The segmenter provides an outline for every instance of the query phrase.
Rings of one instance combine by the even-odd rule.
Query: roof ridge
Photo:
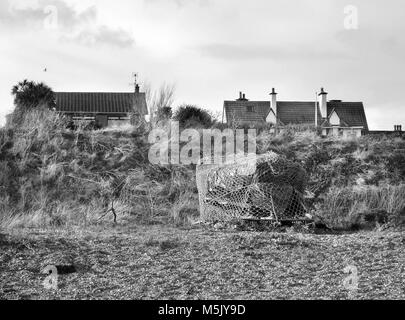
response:
[[[224,100],[224,102],[240,103],[242,102],[245,103],[253,103],[251,102],[255,103],[260,102],[265,103],[269,103],[272,101],[268,100],[252,100],[244,101],[228,100]]]
[[[351,101],[347,100],[346,102],[346,100],[342,101],[338,101],[330,100],[327,102],[336,103],[359,103],[363,101]]]
[[[68,93],[81,94],[79,93],[87,94],[91,93],[94,94],[135,94],[135,92],[100,92],[102,91],[98,92],[94,91],[90,92],[76,91],[58,91],[54,93],[57,94],[64,93]],[[141,92],[139,93],[143,93],[145,92]]]

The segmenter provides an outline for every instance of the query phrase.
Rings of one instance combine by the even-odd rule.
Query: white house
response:
[[[267,123],[273,123],[280,127],[288,125],[315,125],[322,128],[322,134],[326,136],[331,135],[347,137],[350,136],[361,136],[369,131],[363,104],[362,102],[344,102],[341,100],[332,100],[328,101],[326,93],[322,87],[317,102],[313,101],[278,101],[274,87],[270,93],[271,101],[249,101],[244,94],[240,93],[239,98],[233,101],[224,101],[224,112],[228,124],[234,121],[251,125]]]

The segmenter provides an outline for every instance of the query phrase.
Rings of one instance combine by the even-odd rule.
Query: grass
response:
[[[110,219],[112,215],[103,215],[113,207],[117,209],[118,218],[135,217],[142,223],[164,223],[187,226],[199,220],[198,193],[195,180],[195,166],[155,166],[150,164],[147,158],[149,146],[147,141],[148,127],[126,127],[122,130],[112,129],[89,131],[80,127],[75,131],[65,129],[67,120],[55,113],[43,110],[35,110],[25,116],[21,126],[0,129],[0,224],[6,228],[22,227],[71,226],[86,226]],[[273,134],[264,128],[258,134],[257,149],[259,154],[273,151],[302,166],[308,173],[307,188],[312,196],[306,205],[318,216],[327,221],[330,228],[370,227],[363,221],[365,214],[373,214],[373,210],[384,216],[382,220],[401,227],[405,193],[405,173],[403,164],[405,160],[405,143],[403,138],[369,137],[341,140],[333,138],[324,139],[318,136],[312,127],[289,127],[278,134]]]
[[[374,228],[378,225],[393,223],[396,225],[403,225],[405,221],[405,185],[393,186],[388,185],[386,186],[360,186],[341,188],[333,188],[323,197],[325,198],[318,210],[324,221],[330,226],[336,229],[363,229],[368,227]]]

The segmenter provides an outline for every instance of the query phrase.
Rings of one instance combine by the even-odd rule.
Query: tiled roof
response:
[[[225,101],[224,104],[225,111],[227,122],[229,123],[233,121],[250,122],[248,123],[257,122],[261,122],[265,121],[270,109],[270,101]],[[248,106],[252,108],[252,111],[247,111]]]
[[[277,104],[277,111],[279,120],[285,125],[290,124],[313,124],[315,121],[314,102],[295,102],[279,101]],[[341,121],[341,126],[358,127],[363,127],[368,132],[368,126],[363,104],[362,102],[331,102],[333,101],[327,103],[327,113],[328,119],[334,110],[336,112]],[[318,125],[324,124],[323,123],[318,103]]]
[[[327,106],[328,112],[328,116],[334,109],[337,114],[341,120],[351,127],[358,127],[362,126],[368,132],[368,126],[363,104],[362,102],[328,102]]]
[[[145,97],[145,93],[116,93],[94,92],[56,92],[56,110],[65,113],[96,113],[107,114],[111,113],[118,114],[124,114],[133,110],[137,111],[141,114],[148,114]]]
[[[236,118],[244,122],[264,122],[270,111],[270,101],[225,101],[224,104],[227,122],[229,122]],[[295,124],[313,124],[315,121],[315,102],[287,101],[277,101],[277,115],[278,119],[282,125]],[[347,126],[362,126],[368,132],[368,126],[363,104],[362,102],[341,102],[331,101],[327,103],[328,118],[334,110],[340,118],[342,125]],[[322,119],[318,103],[317,107],[318,117],[318,125],[321,125],[325,122]],[[254,106],[254,112],[247,112],[247,106]]]
[[[279,120],[283,125],[296,124],[315,124],[315,102],[309,102],[287,101],[277,101],[277,116]],[[322,119],[318,103],[318,123],[320,126]]]

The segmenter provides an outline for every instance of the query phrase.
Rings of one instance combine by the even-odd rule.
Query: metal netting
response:
[[[306,212],[303,196],[305,190],[306,174],[305,170],[300,166],[275,153],[271,152],[263,155],[243,157],[230,163],[214,164],[203,160],[197,167],[196,178],[199,195],[201,218],[205,221],[224,221],[236,219],[269,219],[277,221],[303,218]]]

